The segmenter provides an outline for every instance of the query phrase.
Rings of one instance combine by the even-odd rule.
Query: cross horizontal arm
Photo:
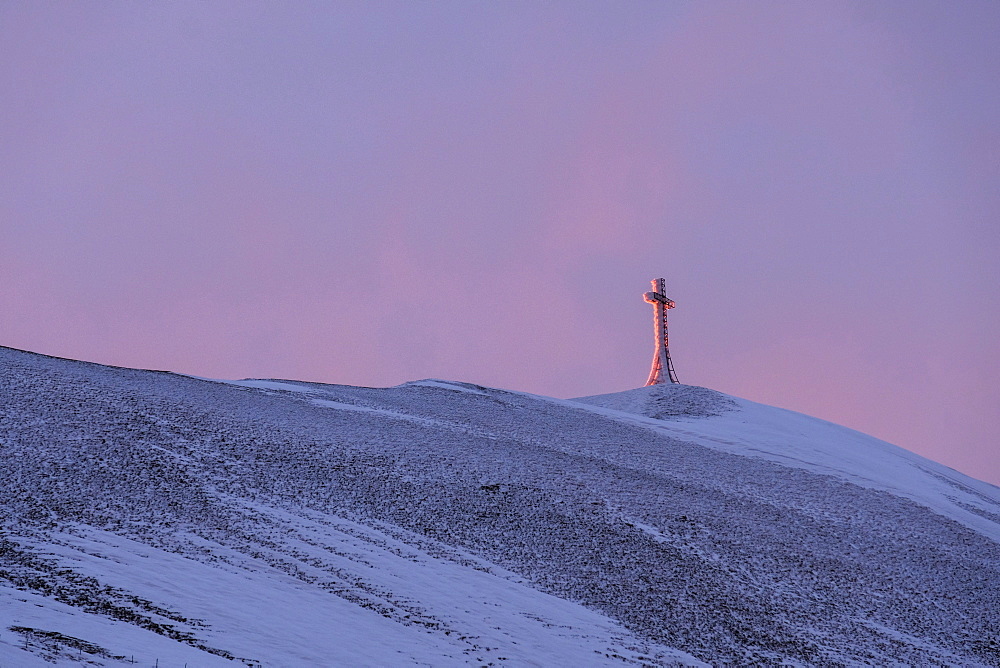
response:
[[[644,295],[644,300],[649,303],[655,304],[656,303],[662,303],[668,308],[672,308],[675,306],[674,301],[662,294],[657,292],[646,292]]]

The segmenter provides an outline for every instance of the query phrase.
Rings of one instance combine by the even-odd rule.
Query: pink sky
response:
[[[205,3],[8,2],[0,6],[0,344],[54,355],[218,377],[275,377],[378,386],[433,376],[564,397],[624,390],[644,383],[652,353],[652,310],[641,298],[651,279],[663,275],[678,306],[671,314],[671,352],[681,381],[809,413],[870,433],[993,483],[1000,483],[1000,48],[1000,3],[904,2]]]

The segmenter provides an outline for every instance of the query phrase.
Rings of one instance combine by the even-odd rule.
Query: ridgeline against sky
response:
[[[1000,4],[905,1],[872,3],[582,3],[92,4],[5,3],[0,10],[0,233],[0,343],[55,355],[219,377],[281,377],[363,385],[387,385],[432,376],[568,397],[637,386],[648,360],[648,310],[635,302],[636,286],[664,272],[684,305],[683,323],[672,328],[672,353],[686,381],[851,425],[995,483],[1000,481],[998,238],[1000,119]]]

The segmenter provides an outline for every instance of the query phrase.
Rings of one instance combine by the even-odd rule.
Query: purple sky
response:
[[[429,376],[567,397],[624,390],[644,383],[652,353],[652,314],[640,296],[661,275],[679,307],[671,313],[671,351],[680,380],[816,415],[881,437],[986,480],[1000,484],[1000,8],[1000,2],[440,2],[414,3],[28,2],[0,4],[0,344],[56,355],[215,377],[278,377],[363,385],[388,385]]]

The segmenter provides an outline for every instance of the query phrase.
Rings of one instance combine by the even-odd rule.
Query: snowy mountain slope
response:
[[[280,381],[215,382],[172,374],[105,367],[0,348],[0,588],[0,660],[26,666],[44,657],[118,666],[119,656],[204,665],[260,662],[264,665],[668,665],[672,662],[730,664],[1000,665],[1000,548],[989,525],[996,489],[958,478],[967,495],[889,478],[881,487],[855,463],[838,463],[840,439],[812,443],[807,432],[784,452],[773,435],[806,428],[776,413],[760,416],[737,400],[683,385],[651,399],[663,420],[651,418],[647,399],[624,393],[577,403],[438,380],[379,389]],[[938,508],[950,493],[955,511]]]
[[[209,560],[192,558],[87,526],[71,526],[40,539],[20,541],[21,546],[57,559],[62,569],[156,599],[158,605],[202,621],[185,626],[202,643],[255,664],[270,666],[460,665],[514,662],[518,665],[594,664],[612,653],[639,664],[637,647],[649,646],[606,619],[577,605],[527,588],[510,575],[453,552],[432,556],[410,542],[349,521],[316,520],[291,513],[267,513],[281,527],[266,538],[282,540],[280,545],[271,547],[257,534],[254,554],[187,537],[211,553]],[[159,659],[160,665],[187,663],[198,666],[233,665],[229,659],[175,642],[119,620],[74,613],[72,606],[50,602],[34,592],[25,594],[8,587],[4,597],[3,619],[17,619],[17,626],[46,629],[56,625],[61,633],[90,641],[113,655],[132,657],[144,664]],[[676,659],[675,651],[660,655]]]
[[[39,634],[2,633],[0,641],[13,665],[30,665],[31,653],[68,662],[81,658],[111,666],[117,656],[164,664],[231,665],[228,655],[269,666],[346,665],[551,665],[566,662],[582,665],[698,662],[684,654],[637,638],[610,620],[579,605],[527,587],[518,576],[435,540],[370,519],[360,522],[298,506],[290,509],[223,491],[201,477],[212,454],[199,453],[184,411],[170,419],[135,397],[143,380],[191,382],[185,378],[70,363],[73,374],[59,375],[63,361],[30,356],[43,370],[5,359],[3,389],[32,387],[30,411],[18,412],[10,394],[4,396],[3,445],[9,456],[4,477],[5,542],[0,546],[4,583],[3,627],[31,628],[85,641],[105,650],[104,656],[74,650],[74,642],[46,646]],[[130,599],[135,595],[155,599],[159,614]],[[228,392],[201,399],[222,404]],[[196,383],[215,395],[215,384]],[[346,467],[338,460],[329,465],[342,472]],[[166,638],[149,628],[166,627]],[[185,644],[168,637],[196,639]]]
[[[894,445],[842,426],[788,410],[757,403],[702,388],[674,385],[663,385],[635,389],[619,393],[579,398],[573,400],[597,408],[603,415],[644,425],[666,435],[727,452],[763,458],[783,465],[841,478],[849,482],[906,497],[960,522],[1000,543],[1000,489]]]

